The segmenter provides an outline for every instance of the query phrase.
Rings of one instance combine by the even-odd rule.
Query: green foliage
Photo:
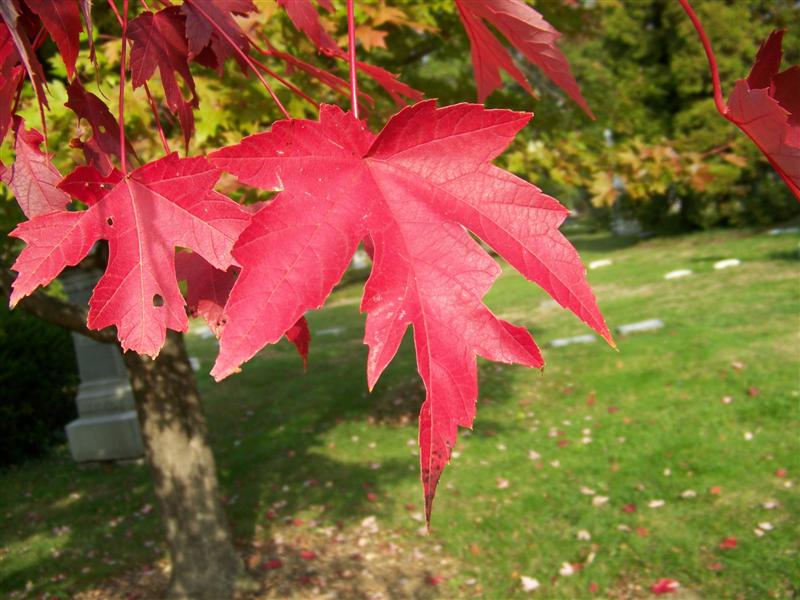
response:
[[[54,443],[64,439],[64,425],[75,417],[76,411],[74,400],[78,379],[74,350],[70,335],[64,330],[18,310],[11,312],[4,304],[0,309],[0,466],[7,466],[41,454]]]
[[[562,116],[551,110],[548,97],[535,106],[534,134],[542,143],[533,154],[523,142],[517,147],[517,170],[577,209],[592,212],[624,211],[656,228],[686,228],[765,223],[787,219],[800,213],[800,208],[787,189],[765,183],[774,180],[772,168],[748,138],[717,114],[713,104],[711,83],[707,61],[692,26],[677,2],[649,0],[640,2],[603,2],[584,12],[584,30],[592,33],[565,37],[563,44],[598,120],[593,123],[574,117],[579,111],[571,106],[559,107]],[[735,81],[747,75],[761,41],[775,28],[794,23],[800,18],[800,6],[787,0],[739,2],[709,0],[696,6],[719,59],[723,89],[728,93]],[[790,29],[786,47],[787,65],[798,58],[798,40]],[[673,155],[669,161],[653,159],[667,154]],[[607,143],[606,132],[611,134],[612,144]]]

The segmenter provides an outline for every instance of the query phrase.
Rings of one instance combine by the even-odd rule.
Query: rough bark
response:
[[[200,600],[222,600],[231,596],[235,588],[245,580],[243,564],[235,549],[219,497],[214,458],[207,440],[207,428],[200,400],[182,336],[170,331],[165,345],[156,361],[127,351],[124,356],[135,398],[149,465],[152,471],[156,494],[159,502],[172,562],[172,574],[166,598]]]
[[[116,343],[116,337],[114,329],[92,330],[87,327],[87,310],[70,303],[45,294],[41,289],[20,301],[18,307],[34,315],[43,320],[62,327],[69,331],[83,335],[103,343]],[[13,277],[8,269],[0,263],[0,294],[5,302],[10,293]]]
[[[159,502],[172,564],[172,574],[166,598],[177,600],[226,600],[236,589],[252,588],[252,582],[246,578],[243,564],[234,547],[227,521],[219,498],[215,462],[207,437],[207,427],[194,377],[181,333],[169,332],[165,346],[155,361],[128,351],[124,357],[135,399],[148,462],[152,472],[156,496]],[[40,290],[20,302],[18,307],[42,319],[101,342],[117,343],[114,329],[90,330],[86,325],[86,309],[47,295]],[[11,288],[12,274],[0,260],[0,295],[6,300]]]

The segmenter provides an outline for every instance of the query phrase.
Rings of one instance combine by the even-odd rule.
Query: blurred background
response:
[[[430,536],[424,530],[416,441],[416,415],[424,395],[409,339],[372,394],[366,390],[363,319],[357,308],[369,264],[355,264],[324,309],[308,316],[313,338],[308,372],[287,342],[265,349],[236,376],[216,385],[207,375],[218,347],[202,323],[194,323],[187,339],[206,406],[226,506],[239,547],[262,587],[257,598],[644,598],[668,592],[683,598],[795,598],[800,577],[800,206],[754,145],[715,111],[707,63],[696,34],[678,3],[670,0],[549,0],[531,3],[564,35],[560,44],[597,119],[593,121],[530,64],[519,63],[535,88],[536,100],[511,81],[486,104],[535,112],[535,118],[497,163],[544,189],[573,211],[563,230],[582,254],[601,308],[617,338],[619,353],[611,350],[507,266],[486,301],[498,315],[531,328],[547,359],[545,373],[481,362],[481,395],[475,430],[463,434],[439,489]],[[70,335],[0,306],[0,515],[0,595],[12,598],[152,598],[169,577],[148,471],[141,463],[74,464],[64,441],[63,426],[75,417],[74,397],[78,379]],[[452,1],[365,0],[356,4],[360,57],[399,74],[402,81],[445,104],[476,100],[469,46]],[[795,0],[698,0],[695,5],[718,57],[725,95],[748,73],[760,43],[775,28],[786,28],[783,66],[800,63],[800,7]],[[280,116],[257,81],[230,61],[224,73],[194,69],[200,100],[190,154],[201,154],[266,128]],[[50,88],[49,149],[63,174],[83,159],[72,140],[84,132],[67,109],[66,74],[50,41],[39,50]],[[78,68],[83,83],[116,111],[119,83],[119,27],[103,2],[94,8],[99,70],[82,53]],[[246,23],[255,37],[346,77],[346,67],[319,56],[269,0]],[[145,95],[126,91],[126,130],[138,156],[149,161],[163,152]],[[371,80],[362,80],[368,118],[376,131],[397,109]],[[315,99],[347,106],[348,98],[280,62],[275,66]],[[4,233],[22,218],[5,186],[0,218]],[[159,112],[172,148],[184,152],[181,132],[169,111]],[[265,198],[224,178],[220,190],[246,203]],[[313,106],[279,90],[292,116],[315,117]],[[41,127],[39,115],[27,86],[21,112],[29,126]],[[325,22],[338,41],[345,35],[343,2]],[[13,155],[6,139],[0,158],[7,165]],[[16,250],[6,239],[4,256]]]

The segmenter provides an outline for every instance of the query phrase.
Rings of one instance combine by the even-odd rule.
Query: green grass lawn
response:
[[[601,597],[648,597],[651,584],[663,577],[679,580],[686,598],[791,598],[800,593],[800,266],[797,235],[770,236],[751,232],[715,232],[637,242],[584,233],[573,237],[585,261],[610,258],[614,264],[588,273],[610,327],[657,317],[665,322],[663,330],[617,338],[619,353],[602,343],[549,348],[552,339],[588,333],[585,326],[508,268],[486,300],[498,314],[533,331],[548,361],[544,372],[480,362],[481,395],[475,429],[460,436],[456,456],[440,484],[429,538],[420,532],[422,505],[416,449],[416,413],[423,396],[409,338],[373,393],[367,392],[358,285],[338,289],[325,309],[308,316],[314,337],[308,373],[286,341],[261,353],[240,374],[216,385],[208,377],[216,342],[189,335],[190,350],[203,363],[200,378],[228,511],[244,554],[257,560],[307,547],[319,555],[291,570],[265,572],[283,596],[311,597],[313,589],[346,577],[329,559],[338,544],[352,544],[352,563],[387,577],[427,578],[412,597],[526,598],[520,577],[536,578],[542,586],[530,597],[572,598]],[[75,466],[62,448],[49,458],[0,475],[0,596],[37,597],[45,591],[64,598],[126,572],[139,572],[163,559],[160,525],[145,466]],[[741,258],[741,266],[715,272],[715,260]],[[683,267],[695,272],[687,278],[665,281],[663,274]],[[374,515],[380,532],[364,533],[363,520]],[[736,548],[720,549],[720,542],[734,535]],[[387,580],[388,598],[397,583]]]

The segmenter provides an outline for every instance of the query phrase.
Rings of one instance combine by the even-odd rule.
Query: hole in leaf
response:
[[[113,218],[108,216],[107,223],[109,226],[113,226]]]
[[[164,305],[164,301],[163,297],[159,294],[155,294],[153,297],[153,305],[156,307],[160,307]]]

